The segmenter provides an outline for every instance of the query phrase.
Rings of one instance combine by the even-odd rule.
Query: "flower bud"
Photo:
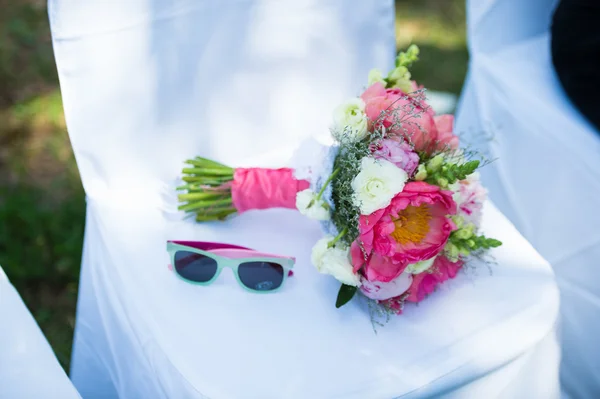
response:
[[[405,66],[400,66],[391,71],[391,72],[388,77],[392,80],[394,81],[405,80],[409,80],[411,76],[408,70]]]
[[[447,243],[445,247],[446,252],[447,256],[450,260],[455,261],[457,260],[460,252],[458,247],[455,244],[451,243]]]
[[[369,86],[375,83],[379,82],[386,86],[386,83],[380,70],[376,68],[373,69],[372,68],[368,75],[368,84]]]
[[[441,177],[437,179],[437,183],[440,187],[445,188],[447,188],[448,184],[448,180],[445,178]]]
[[[435,171],[439,170],[442,165],[444,161],[443,154],[439,154],[437,155],[427,162],[427,172],[430,173],[437,172]]]
[[[412,44],[408,47],[407,52],[407,54],[412,57],[414,58],[418,56],[420,52],[420,51],[417,45],[413,44]]]
[[[472,237],[472,232],[467,228],[462,228],[460,229],[454,233],[454,236],[458,239],[462,240],[466,240]]]
[[[422,181],[426,179],[428,174],[426,168],[424,164],[420,164],[418,167],[417,172],[414,177],[416,181]]]

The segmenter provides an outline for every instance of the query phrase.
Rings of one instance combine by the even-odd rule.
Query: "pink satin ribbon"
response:
[[[297,192],[307,189],[310,185],[308,181],[295,179],[293,175],[294,170],[289,168],[273,169],[251,168],[239,168],[235,170],[232,188],[232,201],[239,214],[249,210],[280,208],[296,209],[296,196]]]

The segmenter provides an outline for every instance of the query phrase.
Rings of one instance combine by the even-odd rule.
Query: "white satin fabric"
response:
[[[551,63],[549,27],[556,1],[488,0],[468,1],[468,28],[471,64],[457,119],[457,129],[468,133],[486,131],[496,133],[493,141],[476,143],[495,162],[483,169],[482,177],[490,192],[492,200],[530,242],[552,264],[561,293],[561,334],[562,356],[561,379],[565,396],[576,398],[600,398],[600,275],[597,271],[600,260],[600,213],[597,206],[600,193],[600,137],[571,104],[559,85]]]
[[[490,203],[485,214],[486,232],[506,242],[495,254],[499,265],[463,273],[418,307],[412,305],[375,334],[366,308],[356,300],[340,310],[334,308],[338,285],[332,278],[318,274],[310,264],[310,248],[320,236],[318,225],[289,210],[250,212],[225,223],[197,225],[177,212],[173,189],[184,159],[200,154],[235,166],[286,166],[297,145],[310,135],[327,134],[332,108],[347,97],[359,93],[371,67],[390,68],[394,54],[393,1],[317,0],[130,1],[124,2],[51,0],[50,19],[68,127],[88,200],[88,207],[72,371],[72,380],[85,398],[379,398],[439,396],[456,397],[515,397],[513,393],[548,398],[557,397],[558,354],[553,330],[559,302],[553,275],[548,265]],[[174,277],[167,267],[166,239],[212,240],[240,244],[267,252],[296,256],[295,275],[277,295],[255,295],[242,290],[228,272],[210,287],[197,287]]]
[[[81,398],[58,362],[51,348],[36,322],[0,266],[0,398],[31,399],[37,398],[60,399]]]

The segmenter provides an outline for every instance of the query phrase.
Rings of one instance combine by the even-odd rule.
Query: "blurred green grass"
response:
[[[0,264],[18,290],[48,339],[62,365],[68,370],[74,322],[85,214],[85,198],[66,130],[51,44],[45,0],[0,0],[0,121]],[[396,0],[397,42],[399,49],[416,42],[421,48],[421,61],[413,67],[413,77],[432,90],[459,93],[466,73],[467,63],[464,18],[464,0]]]

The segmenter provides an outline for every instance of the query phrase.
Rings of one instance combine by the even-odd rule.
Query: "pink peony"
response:
[[[376,82],[367,89],[361,96],[366,105],[365,112],[370,121],[371,130],[374,124],[384,126],[390,136],[397,135],[412,143],[416,151],[430,151],[432,144],[436,142],[438,133],[434,119],[434,112],[424,101],[420,101],[419,96],[412,97],[398,89],[386,89],[380,82]],[[418,116],[409,116],[417,112]]]
[[[459,145],[459,138],[453,133],[453,129],[454,115],[441,115],[435,117],[434,120],[438,133],[437,141],[435,144],[435,150],[443,151],[450,149],[454,150],[458,149]]]
[[[419,162],[419,156],[415,153],[407,142],[390,139],[385,139],[372,147],[372,151],[376,159],[384,159],[390,161],[400,168],[407,172],[408,176],[412,176],[413,173],[418,166]]]
[[[431,269],[422,273],[413,276],[411,287],[409,289],[409,295],[406,299],[406,301],[413,302],[419,302],[434,291],[438,284],[455,277],[458,271],[463,265],[463,261],[452,262],[443,256],[438,256],[435,261]]]
[[[479,173],[476,172],[468,176],[467,179],[458,182],[458,188],[454,195],[454,199],[458,207],[458,215],[462,216],[467,223],[472,223],[478,227],[480,223],[483,205],[487,197],[487,191],[481,184],[479,178]]]
[[[438,187],[424,182],[410,182],[405,185],[404,189],[393,198],[389,206],[368,215],[361,215],[359,221],[359,236],[351,248],[352,263],[356,271],[363,267],[367,280],[388,282],[399,276],[409,263],[414,263],[432,258],[442,250],[455,226],[448,216],[456,213],[456,205],[452,198],[452,192],[442,190]]]
[[[406,292],[410,288],[412,281],[412,275],[408,273],[402,273],[400,276],[389,282],[374,281],[372,282],[366,279],[362,279],[360,289],[363,294],[369,298],[376,300],[385,300],[399,296]]]

